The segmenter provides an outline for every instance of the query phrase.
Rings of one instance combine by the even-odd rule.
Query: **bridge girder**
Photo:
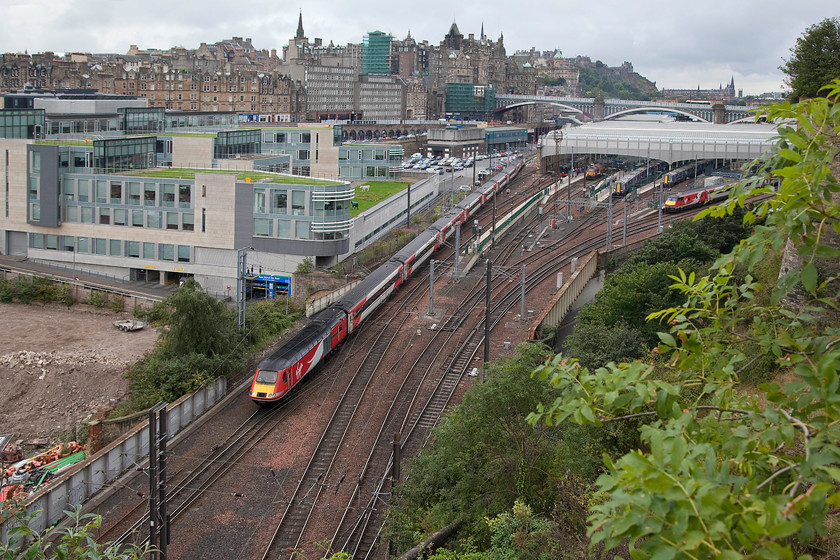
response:
[[[584,111],[581,110],[566,104],[550,101],[538,101],[526,101],[512,104],[501,107],[497,107],[494,111],[496,113],[501,113],[507,110],[529,105],[549,105],[563,108],[565,111],[581,115],[585,115]]]
[[[667,113],[675,113],[683,115],[702,122],[710,122],[710,121],[696,114],[678,109],[664,109],[661,107],[636,107],[612,113],[604,117],[604,120],[613,120],[631,114],[655,112],[660,114]]]

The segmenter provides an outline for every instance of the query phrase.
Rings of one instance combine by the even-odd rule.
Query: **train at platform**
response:
[[[652,180],[656,178],[666,164],[662,161],[648,165],[644,165],[628,172],[620,179],[615,183],[612,193],[613,197],[622,197],[636,190],[644,184],[648,180]]]
[[[263,405],[281,401],[310,372],[318,366],[352,334],[361,328],[367,319],[379,309],[391,295],[403,285],[415,271],[422,267],[449,237],[453,235],[458,224],[463,224],[498,193],[507,187],[524,166],[521,161],[505,172],[472,192],[365,278],[337,301],[311,316],[309,322],[289,340],[275,349],[257,365],[248,395],[255,403]]]

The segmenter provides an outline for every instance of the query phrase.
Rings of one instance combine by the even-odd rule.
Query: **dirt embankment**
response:
[[[112,325],[115,320],[130,318],[128,313],[119,314],[85,305],[76,305],[70,308],[55,304],[0,304],[0,429],[0,434],[15,433],[14,442],[19,440],[26,444],[50,444],[65,438],[73,439],[78,424],[122,398],[128,389],[128,383],[124,376],[127,365],[136,361],[154,348],[158,335],[156,329],[148,328],[134,332],[122,332]]]

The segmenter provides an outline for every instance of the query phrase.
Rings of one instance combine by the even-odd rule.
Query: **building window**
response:
[[[96,181],[96,202],[100,204],[104,204],[108,202],[108,198],[107,194],[108,185],[106,181]]]
[[[142,258],[147,259],[155,259],[155,244],[150,242],[143,242],[142,247]]]
[[[179,214],[176,212],[166,212],[166,229],[171,230],[179,230]]]
[[[288,220],[281,220],[283,219],[277,221],[277,232],[276,237],[281,238],[291,238],[291,222]]]
[[[146,227],[156,229],[161,229],[161,213],[157,211],[146,211]]]
[[[158,246],[159,258],[161,260],[170,261],[174,261],[174,245],[170,244],[161,244]]]
[[[303,221],[295,221],[295,237],[299,239],[309,239],[309,222]]]
[[[93,248],[95,254],[106,255],[106,240],[101,238],[95,238]]]
[[[131,210],[132,218],[132,227],[144,227],[144,210]]]
[[[94,208],[90,207],[81,207],[81,223],[94,224],[94,214],[93,212]]]
[[[144,183],[144,206],[155,206],[156,202],[156,183]]]
[[[287,191],[283,190],[278,190],[273,192],[273,203],[272,212],[276,214],[287,214]]]
[[[113,209],[113,225],[125,226],[127,222],[127,211],[124,209]]]
[[[136,182],[130,182],[128,188],[128,199],[127,203],[130,205],[141,205],[141,187],[140,183]]]
[[[121,246],[122,242],[119,240],[110,240],[109,245],[109,254],[112,256],[121,256]]]
[[[191,185],[179,185],[178,197],[179,208],[190,208],[191,200]]]
[[[125,241],[125,256],[135,258],[140,258],[140,242],[134,241]]]
[[[304,215],[305,209],[305,191],[292,191],[292,215]]]
[[[89,253],[89,238],[85,237],[78,237],[76,241],[76,249],[78,253]]]
[[[271,226],[272,220],[263,218],[254,218],[254,236],[264,236],[266,237],[271,235]]]
[[[190,246],[178,245],[178,262],[190,262]]]
[[[175,184],[162,184],[162,205],[165,207],[175,207]]]
[[[77,193],[79,202],[89,202],[89,185],[88,180],[84,179],[79,179],[77,182]]]
[[[74,223],[79,221],[79,208],[75,206],[67,206],[65,213],[65,221],[68,222]]]
[[[111,208],[99,208],[99,224],[103,225],[110,224],[111,212]]]
[[[194,214],[191,212],[187,213],[182,213],[182,230],[187,231],[194,231]]]
[[[254,213],[262,214],[266,213],[265,206],[265,189],[254,189]]]

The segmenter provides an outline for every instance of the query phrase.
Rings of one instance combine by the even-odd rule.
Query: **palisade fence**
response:
[[[111,483],[128,471],[142,467],[148,460],[150,446],[147,420],[81,463],[75,465],[65,473],[53,480],[45,487],[22,501],[22,507],[29,512],[38,512],[29,524],[32,529],[39,532],[61,521],[65,516],[64,512],[75,508],[101,490],[108,488]],[[227,392],[227,379],[219,377],[200,390],[182,397],[167,407],[168,434],[170,439],[223,398]],[[9,532],[13,527],[14,520],[4,520],[0,517],[0,542],[8,544]]]

